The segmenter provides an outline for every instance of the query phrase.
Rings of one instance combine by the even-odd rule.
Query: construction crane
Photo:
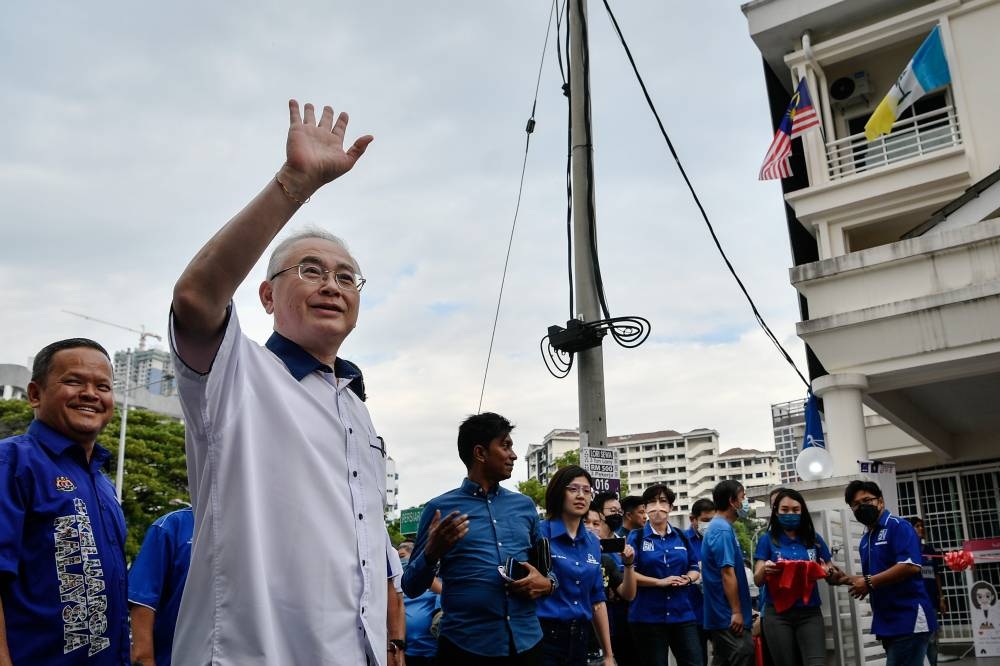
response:
[[[146,331],[144,327],[137,329],[100,319],[83,314],[66,310],[64,308],[63,312],[92,321],[132,332],[140,334],[138,348],[139,351],[145,350],[146,338],[151,337],[162,342],[162,337],[161,335]]]
[[[125,375],[122,393],[119,446],[118,450],[115,487],[118,501],[122,503],[122,496],[124,481],[125,448],[128,413],[129,395],[132,389],[131,382],[131,373],[134,355],[130,348],[127,352]],[[145,350],[146,337],[152,337],[162,342],[162,336],[145,330],[146,328],[136,329],[68,310],[63,310],[63,312],[92,321],[139,334],[138,351]]]

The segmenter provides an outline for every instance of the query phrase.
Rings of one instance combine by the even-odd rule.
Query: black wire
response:
[[[683,167],[676,151],[667,133],[638,69],[615,16],[610,7],[608,0],[602,0],[618,35],[648,105],[656,120],[662,135],[675,162],[708,229],[712,239],[727,267],[748,302],[756,320],[767,336],[807,387],[810,385],[788,353],[778,340],[764,319],[745,286],[722,247],[714,228],[694,188]]]
[[[553,4],[549,17],[541,56],[534,97],[532,105],[531,115],[526,126],[526,139],[518,192],[500,286],[485,368],[477,414],[481,412],[487,378],[498,322],[503,292],[522,195],[531,135],[534,129],[535,122],[534,118],[547,46],[557,0],[553,0]]]
[[[584,147],[587,172],[587,205],[589,233],[588,237],[595,288],[601,309],[605,318],[611,318],[605,294],[596,242],[596,224],[593,163],[592,154],[593,148],[590,78],[589,39],[589,31],[584,0],[577,0],[577,5],[582,34],[581,38],[583,43],[581,63],[583,70],[584,92],[583,90],[584,104],[586,142]]]
[[[572,110],[571,105],[567,103],[567,148],[565,178],[566,182],[566,224],[567,246],[567,265],[569,304],[569,312],[568,317],[571,319],[575,317],[575,299],[573,253],[572,198],[573,188],[571,168],[572,162]],[[568,80],[571,64],[569,60],[570,34],[569,28],[567,24],[566,35],[566,60],[565,71],[563,70],[562,57],[560,57],[560,70],[563,82],[562,90],[567,99],[570,100],[570,89]],[[568,17],[568,0],[564,4],[564,10]],[[557,47],[560,42],[556,39]]]

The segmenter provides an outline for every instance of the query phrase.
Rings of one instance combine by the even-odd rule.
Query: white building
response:
[[[783,485],[800,480],[795,465],[796,460],[801,450],[805,432],[805,400],[797,400],[783,403],[771,404],[771,411],[775,448],[775,452],[778,459],[778,482]]]
[[[897,513],[924,517],[930,541],[944,549],[960,548],[965,539],[1000,537],[1000,340],[1000,128],[996,121],[1000,90],[995,63],[1000,61],[1000,3],[995,0],[756,0],[743,5],[751,36],[763,55],[767,94],[776,126],[800,77],[806,77],[824,129],[793,141],[793,177],[782,182],[786,219],[794,262],[789,276],[800,297],[802,320],[796,331],[808,346],[813,390],[824,402],[827,445],[834,460],[834,479],[796,484],[809,498],[811,509],[823,509],[833,538],[855,544],[857,525],[844,510],[842,487],[859,472],[857,460],[895,461],[897,468]],[[938,27],[952,82],[920,98],[896,123],[891,134],[868,143],[861,127],[933,28]],[[992,564],[962,573],[945,573],[945,594],[951,611],[944,617],[943,642],[971,637],[965,592],[974,575],[1000,581],[1000,565]],[[864,610],[835,593],[838,611],[851,613],[852,622],[833,622],[833,640],[845,647],[847,663],[859,654],[877,655],[879,648],[862,630]],[[854,573],[857,562],[843,562]]]
[[[172,358],[169,352],[159,349],[141,349],[132,351],[132,359],[131,370],[129,374],[129,386],[144,388],[152,395],[167,396],[176,395],[176,388]],[[124,385],[129,351],[119,351],[114,354],[114,389],[120,393]]]
[[[0,364],[0,399],[6,400],[17,399],[26,399],[27,395],[27,386],[30,381],[31,371],[27,367],[15,364]]]
[[[384,511],[386,519],[390,521],[399,517],[398,494],[398,481],[399,477],[395,460],[390,456],[386,456],[386,502]]]
[[[716,482],[725,478],[737,478],[746,485],[775,484],[777,477],[777,460],[774,452],[738,449],[720,452],[718,431],[706,429],[696,429],[685,433],[669,430],[608,437],[608,447],[617,449],[622,474],[627,482],[629,495],[641,495],[646,488],[656,484],[666,484],[677,494],[673,516],[678,525],[684,523],[694,501],[700,498],[711,498],[711,492]],[[576,429],[555,429],[546,435],[542,443],[530,445],[527,455],[528,476],[546,484],[556,469],[555,462],[560,456],[579,449],[579,437]]]

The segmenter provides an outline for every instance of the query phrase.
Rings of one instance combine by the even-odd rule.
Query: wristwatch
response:
[[[388,653],[404,652],[405,653],[407,646],[405,639],[388,639]]]

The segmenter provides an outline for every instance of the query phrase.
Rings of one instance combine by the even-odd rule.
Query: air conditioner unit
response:
[[[851,75],[838,78],[831,83],[829,92],[832,104],[835,108],[843,109],[859,105],[868,105],[871,86],[867,73],[862,70]]]

